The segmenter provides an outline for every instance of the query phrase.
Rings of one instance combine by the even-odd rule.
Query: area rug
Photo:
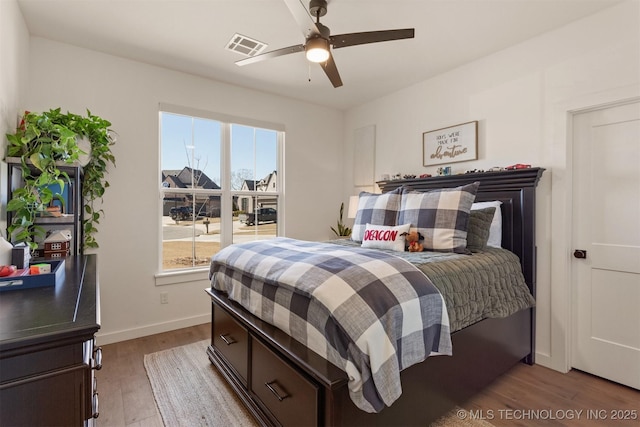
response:
[[[144,364],[163,423],[168,427],[185,427],[206,426],[210,427],[247,426],[258,426],[257,422],[246,409],[217,370],[210,362],[206,354],[208,339],[195,343],[145,355]],[[484,421],[471,419],[463,409],[455,410],[432,425],[432,427],[491,427],[492,425]]]
[[[205,426],[211,427],[242,426],[259,426],[254,418],[250,415],[221,375],[210,362],[206,354],[208,339],[195,343],[145,355],[144,364],[163,423],[166,427],[182,426],[186,427]]]

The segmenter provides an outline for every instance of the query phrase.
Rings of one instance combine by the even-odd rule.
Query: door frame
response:
[[[552,144],[551,167],[552,171],[551,194],[551,235],[554,239],[551,245],[551,283],[550,298],[551,302],[550,345],[550,354],[536,354],[536,360],[543,365],[562,372],[567,372],[572,368],[573,308],[574,280],[572,251],[573,237],[572,227],[567,227],[573,217],[573,123],[574,115],[605,108],[640,101],[640,84],[635,84],[601,92],[589,94],[553,104],[549,113],[552,117]]]

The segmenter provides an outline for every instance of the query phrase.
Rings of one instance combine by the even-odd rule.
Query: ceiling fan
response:
[[[330,45],[334,49],[371,43],[413,38],[415,29],[400,29],[331,35],[329,28],[320,23],[320,17],[325,15],[327,11],[327,0],[310,0],[308,11],[301,0],[284,0],[304,34],[306,43],[275,50],[256,55],[236,62],[237,65],[242,66],[285,55],[304,51],[309,61],[319,63],[334,87],[339,87],[343,84],[332,55]]]

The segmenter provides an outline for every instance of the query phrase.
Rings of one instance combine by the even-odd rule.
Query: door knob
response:
[[[586,259],[587,257],[587,252],[586,250],[576,249],[573,254],[575,258],[582,259]]]

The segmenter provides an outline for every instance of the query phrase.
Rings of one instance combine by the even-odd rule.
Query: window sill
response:
[[[208,281],[208,275],[209,271],[208,267],[189,270],[170,272],[159,273],[155,275],[155,285],[158,286],[171,285],[183,283],[187,283],[201,281]]]

